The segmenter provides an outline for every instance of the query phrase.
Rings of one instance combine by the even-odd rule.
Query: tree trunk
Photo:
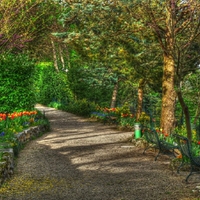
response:
[[[145,81],[144,79],[140,79],[139,83],[138,92],[137,106],[136,121],[138,121],[140,117],[142,112],[143,100],[143,92],[144,94],[143,90],[144,92]]]
[[[172,5],[169,6],[171,7],[166,7],[166,21],[165,44],[164,52],[163,57],[163,62],[164,64],[163,69],[162,90],[162,105],[161,118],[161,122],[160,124],[162,129],[166,132],[170,134],[175,125],[175,106],[176,94],[174,86],[175,86],[175,58],[173,57],[175,53],[175,47],[174,26],[174,17],[175,17],[173,12]]]
[[[59,72],[58,64],[56,52],[55,45],[53,39],[51,39],[51,41],[53,53],[54,66],[57,72]]]
[[[182,96],[182,92],[179,90],[178,89],[177,93],[179,101],[185,116],[186,127],[187,131],[187,137],[191,142],[192,138],[192,133],[191,129],[190,116],[188,106],[186,105]]]
[[[62,64],[62,68],[64,71],[65,67],[65,63],[63,55],[63,52],[61,46],[59,44],[59,51],[60,59]]]
[[[113,108],[117,107],[116,106],[117,98],[118,90],[119,82],[118,79],[114,87],[112,96],[111,105],[110,107]]]
[[[164,52],[164,66],[163,71],[162,90],[162,102],[161,121],[161,127],[165,132],[170,133],[172,129],[174,127],[175,115],[174,117],[175,109],[175,104],[176,94],[174,88],[174,83],[175,69],[175,65],[173,57],[168,54],[165,54]]]

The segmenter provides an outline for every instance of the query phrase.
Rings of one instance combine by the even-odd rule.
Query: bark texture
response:
[[[174,115],[175,109],[175,105],[176,93],[174,89],[175,64],[172,56],[170,56],[166,54],[164,54],[164,69],[163,73],[162,90],[162,103],[161,122],[161,128],[169,134],[174,126],[175,117]]]

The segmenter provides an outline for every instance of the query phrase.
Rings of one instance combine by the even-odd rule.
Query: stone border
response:
[[[0,186],[8,179],[13,175],[14,171],[14,158],[19,152],[20,150],[21,149],[19,148],[32,139],[37,137],[48,130],[48,127],[44,125],[38,125],[40,126],[31,127],[17,134],[16,138],[19,145],[18,147],[2,149],[0,149],[0,153],[2,153],[2,161],[0,161]]]

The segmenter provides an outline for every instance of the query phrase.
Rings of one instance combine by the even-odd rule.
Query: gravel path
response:
[[[183,181],[185,177],[185,173],[178,175],[170,169],[169,164],[170,160],[166,155],[159,156],[158,160],[154,162],[154,152],[147,151],[146,155],[142,155],[143,149],[135,146],[127,142],[127,138],[131,137],[132,132],[123,132],[115,130],[112,126],[108,126],[79,117],[69,113],[38,105],[37,109],[45,110],[51,124],[51,131],[39,138],[28,143],[20,153],[14,175],[0,190],[0,199],[13,200],[160,200],[186,200],[197,199],[198,195],[191,191],[198,183],[185,184]]]

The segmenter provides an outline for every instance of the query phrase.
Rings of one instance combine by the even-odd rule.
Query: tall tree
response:
[[[86,59],[90,62],[92,60],[98,60],[104,63],[115,72],[120,75],[128,77],[133,77],[134,71],[136,71],[134,79],[137,80],[145,76],[145,79],[151,67],[155,67],[155,65],[145,63],[149,66],[144,67],[144,59],[148,62],[148,53],[150,56],[152,51],[151,49],[153,45],[145,51],[144,43],[145,43],[143,35],[148,39],[148,33],[142,35],[139,30],[141,26],[130,14],[127,10],[126,4],[122,4],[122,2],[118,0],[107,1],[103,0],[99,1],[93,1],[89,2],[85,0],[76,2],[72,1],[65,3],[69,9],[61,17],[62,21],[66,27],[67,31],[63,32],[62,36],[65,35],[65,42],[72,48],[74,49]],[[117,94],[115,89],[113,94]],[[114,100],[115,102],[116,95],[114,95]],[[118,80],[122,80],[120,76]],[[57,36],[61,35],[59,32]],[[114,104],[110,105],[114,107]]]
[[[162,88],[162,103],[161,126],[166,132],[170,132],[174,125],[175,118],[174,114],[175,108],[176,93],[175,88],[179,88],[180,82],[187,73],[195,68],[197,65],[187,66],[186,58],[188,58],[188,53],[195,61],[195,58],[189,52],[193,52],[192,47],[199,36],[199,5],[198,0],[190,0],[186,1],[176,0],[168,0],[160,1],[156,0],[132,1],[127,1],[113,0],[109,1],[103,0],[99,1],[95,0],[91,2],[84,0],[76,2],[69,1],[67,4],[70,8],[65,16],[66,21],[73,23],[71,32],[67,35],[66,42],[70,44],[72,40],[75,48],[77,46],[79,51],[86,55],[90,55],[91,58],[99,57],[108,58],[106,49],[110,49],[114,50],[115,45],[121,43],[126,37],[126,44],[129,43],[129,45],[123,45],[127,49],[131,46],[131,54],[134,55],[138,54],[137,47],[137,40],[145,40],[147,37],[160,46],[163,53],[163,65]],[[188,135],[189,139],[191,137],[191,133],[189,125],[191,123],[187,123]],[[129,58],[131,59],[135,59],[135,55]],[[189,119],[187,112],[186,114],[186,119]],[[140,48],[139,46],[140,52],[145,50]],[[181,93],[179,91],[179,98]]]
[[[163,69],[162,92],[162,103],[161,126],[165,131],[170,132],[174,125],[174,114],[176,94],[175,87],[179,86],[181,81],[188,72],[193,70],[197,66],[188,66],[185,64],[188,58],[188,53],[191,52],[191,48],[194,44],[200,33],[200,3],[196,0],[182,1],[176,0],[155,1],[147,0],[139,3],[140,6],[138,14],[138,19],[148,28],[153,31],[156,36],[161,48],[163,51]],[[187,122],[188,138],[191,138],[191,132],[190,123]],[[180,89],[178,92],[179,100],[183,103],[183,99],[181,97]],[[186,114],[186,119],[189,119],[187,111]],[[191,59],[195,59],[194,58],[190,53]],[[182,103],[184,109],[187,108]]]

